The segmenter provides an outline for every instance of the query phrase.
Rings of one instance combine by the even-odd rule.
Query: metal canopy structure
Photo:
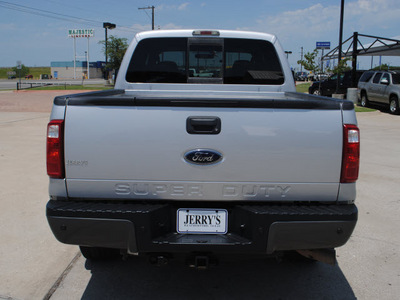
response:
[[[400,40],[394,39],[361,34],[354,32],[353,36],[350,37],[342,43],[342,57],[353,57],[354,48],[356,50],[356,56],[400,56]],[[337,59],[339,51],[339,46],[338,46],[332,50],[322,57],[322,60]],[[365,44],[359,39],[363,37],[367,38],[369,42],[368,44]]]
[[[357,84],[356,79],[357,57],[360,56],[400,56],[400,40],[394,39],[361,34],[354,32],[353,35],[346,40],[340,45],[333,49],[321,58],[322,61],[330,59],[338,59],[339,53],[339,46],[342,46],[342,53],[341,57],[352,57],[352,87],[356,87]],[[359,38],[365,38],[369,42],[363,43]]]

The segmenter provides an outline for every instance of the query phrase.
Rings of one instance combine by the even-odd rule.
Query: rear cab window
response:
[[[382,74],[383,73],[379,72],[377,73],[376,73],[373,79],[373,83],[378,84],[380,83],[380,81]]]
[[[367,82],[371,79],[374,74],[374,72],[364,72],[361,77],[360,76],[359,82]]]
[[[258,84],[279,85],[284,83],[284,74],[274,46],[269,41],[252,39],[220,38],[195,38],[150,38],[141,40],[136,47],[131,59],[126,75],[126,81],[132,83],[209,83],[232,84]]]
[[[395,84],[400,84],[400,73],[393,73],[392,76],[392,83]]]

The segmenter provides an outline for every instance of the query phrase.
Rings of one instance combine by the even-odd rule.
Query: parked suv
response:
[[[363,74],[358,84],[358,97],[359,97],[361,106],[365,107],[369,105],[370,102],[374,102],[386,104],[389,104],[390,113],[395,114],[399,114],[400,81],[400,69],[395,71],[368,71]]]
[[[328,79],[320,81],[315,81],[309,88],[309,94],[313,94],[332,97],[332,94],[336,93],[337,79],[337,74],[332,74]],[[351,71],[346,71],[340,74],[340,80],[338,93],[346,96],[347,92],[347,89],[351,87]],[[364,72],[365,71],[357,70],[356,73],[356,83],[359,79]]]

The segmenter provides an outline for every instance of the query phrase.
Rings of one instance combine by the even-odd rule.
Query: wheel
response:
[[[399,105],[398,100],[396,96],[392,96],[389,101],[389,106],[391,115],[392,114],[399,114]]]
[[[361,98],[360,103],[362,107],[366,107],[370,104],[369,103],[366,93],[365,92],[361,94]]]
[[[319,89],[314,89],[312,92],[313,95],[318,95],[319,97],[320,93]]]
[[[93,247],[79,246],[82,254],[86,259],[91,260],[97,261],[104,260],[108,260],[112,259],[117,258],[119,254],[119,250],[117,249],[107,248]]]

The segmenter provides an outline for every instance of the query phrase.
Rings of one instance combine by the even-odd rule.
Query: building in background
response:
[[[76,76],[77,79],[85,78],[86,79],[88,78],[87,69],[87,61],[76,61],[75,71],[74,68],[74,61],[62,61],[60,62],[51,62],[51,74],[54,79],[72,79]],[[89,74],[90,79],[100,78],[104,78],[104,72],[105,62],[101,61],[95,62],[89,62]]]

